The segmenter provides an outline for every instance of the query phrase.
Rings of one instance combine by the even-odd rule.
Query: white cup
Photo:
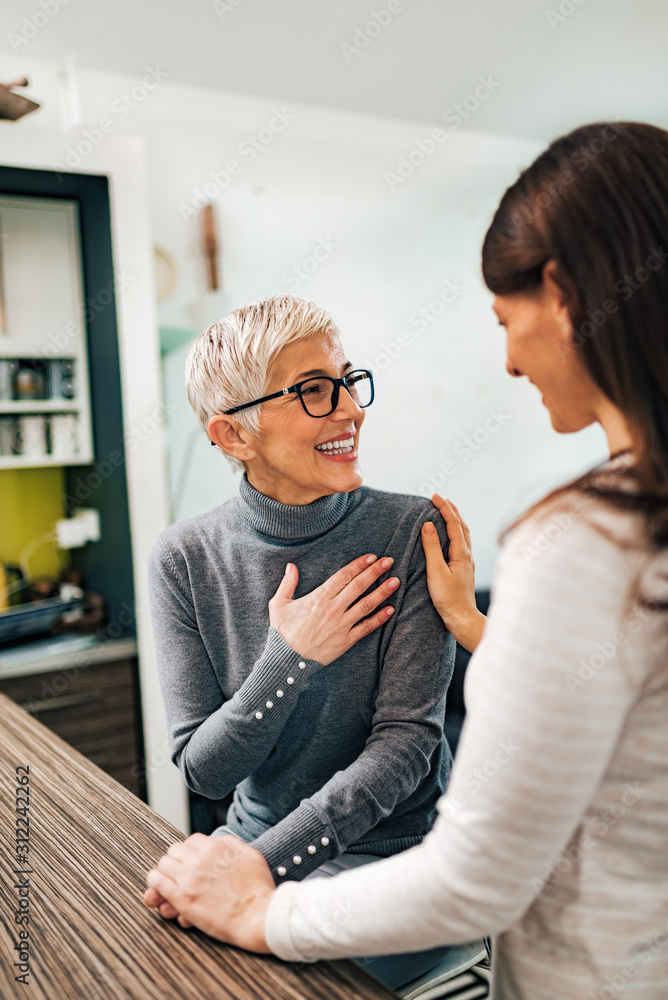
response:
[[[35,415],[20,416],[18,421],[19,429],[19,454],[30,457],[42,457],[47,455],[46,428],[46,421],[43,416]]]
[[[56,414],[50,417],[51,454],[55,457],[65,460],[76,457],[78,450],[78,420],[76,414]]]

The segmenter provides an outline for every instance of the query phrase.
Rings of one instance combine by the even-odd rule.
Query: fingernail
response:
[[[369,565],[373,563],[376,559],[377,557],[374,555],[369,555],[366,560],[366,563]]]
[[[288,562],[286,565],[285,570],[285,574],[289,573],[291,569],[291,566],[292,564]]]
[[[392,564],[394,560],[390,557],[384,557],[381,561],[380,565],[384,569],[389,568]]]
[[[388,582],[388,587],[392,589],[396,588],[399,585],[400,581],[398,578],[391,578]]]
[[[425,522],[423,525],[423,529],[426,534],[432,534],[435,532],[435,528],[432,522]]]
[[[394,609],[390,607],[389,606],[386,610],[385,608],[385,614],[386,618],[389,618],[394,613]]]

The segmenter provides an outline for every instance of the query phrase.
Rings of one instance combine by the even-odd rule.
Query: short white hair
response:
[[[286,346],[325,333],[340,334],[330,315],[326,311],[309,300],[285,294],[254,302],[232,311],[196,338],[187,356],[185,369],[187,397],[204,432],[209,437],[208,423],[211,417],[266,394],[272,367],[280,351]],[[234,415],[238,425],[255,435],[260,431],[260,405],[255,405]],[[238,471],[244,470],[244,463],[224,453],[233,468]]]

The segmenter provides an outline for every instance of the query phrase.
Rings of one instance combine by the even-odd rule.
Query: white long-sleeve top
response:
[[[439,802],[439,817],[422,844],[401,854],[332,878],[282,884],[272,897],[265,925],[270,950],[283,959],[302,961],[412,951],[493,935],[492,997],[499,1000],[664,1000],[668,995],[668,612],[653,612],[635,603],[629,592],[635,578],[644,594],[668,599],[668,555],[643,555],[639,515],[618,512],[589,497],[567,495],[542,514],[532,516],[511,533],[501,553],[485,635],[469,664],[465,687],[467,714],[449,787]]]

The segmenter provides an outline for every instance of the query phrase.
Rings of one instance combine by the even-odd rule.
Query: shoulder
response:
[[[387,528],[394,540],[404,546],[407,551],[417,550],[419,560],[424,561],[424,555],[420,539],[422,525],[429,520],[435,525],[443,546],[447,552],[448,538],[445,522],[432,501],[418,495],[390,492],[363,486],[359,491],[358,509],[361,516],[366,520],[373,518],[373,523],[382,524]]]
[[[558,495],[527,515],[508,535],[501,553],[497,575],[511,576],[531,587],[549,580],[556,587],[560,581],[568,580],[570,587],[583,593],[595,589],[627,591],[630,580],[648,554],[641,542],[642,528],[640,514],[618,509],[601,499],[573,488]]]
[[[403,520],[415,524],[421,524],[433,515],[438,513],[431,501],[413,494],[406,494],[380,490],[369,487],[363,486],[358,490],[360,497],[358,503],[367,512],[386,516],[396,521]]]

